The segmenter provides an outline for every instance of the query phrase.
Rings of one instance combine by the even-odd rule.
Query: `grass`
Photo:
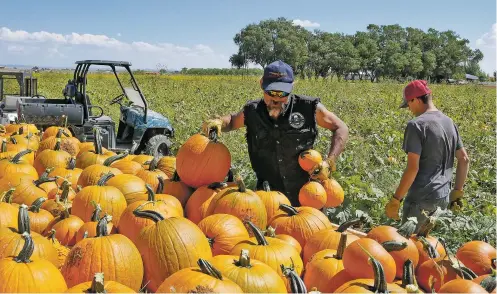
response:
[[[403,83],[340,82],[325,80],[299,80],[294,87],[296,93],[319,97],[325,106],[340,117],[349,126],[350,136],[345,150],[339,158],[337,164],[338,172],[333,175],[344,188],[346,200],[342,206],[334,211],[336,222],[353,217],[357,210],[366,211],[373,219],[372,225],[397,224],[384,216],[384,206],[397,187],[406,162],[406,156],[401,149],[405,125],[413,117],[408,110],[397,108],[401,102]],[[431,85],[436,106],[455,121],[471,160],[470,172],[465,187],[465,207],[463,211],[454,215],[449,213],[436,228],[434,234],[443,234],[451,248],[455,248],[463,242],[488,236],[495,238],[496,151],[496,89],[474,85]],[[153,110],[160,112],[170,119],[176,131],[174,151],[190,136],[200,131],[202,121],[210,117],[239,111],[248,100],[261,98],[258,77],[194,76],[157,76],[137,75],[139,84]],[[88,88],[92,103],[103,107],[106,113],[117,121],[119,113],[118,105],[109,106],[108,102],[121,92],[112,75],[102,74],[92,74],[89,78]],[[232,161],[236,171],[243,176],[249,188],[255,188],[255,178],[250,166],[243,129],[221,135],[221,140],[232,152]],[[38,92],[50,98],[62,97],[61,91],[71,75],[59,73],[40,73],[38,77]],[[320,128],[315,148],[323,154],[328,153],[332,132]],[[494,246],[496,240],[489,240]]]

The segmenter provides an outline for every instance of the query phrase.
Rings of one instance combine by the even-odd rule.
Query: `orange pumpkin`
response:
[[[320,182],[326,191],[327,195],[327,200],[325,206],[328,207],[336,207],[342,204],[344,200],[344,192],[342,188],[338,182],[334,179],[330,178]]]
[[[40,234],[45,230],[49,223],[53,220],[54,216],[48,211],[44,209],[41,209],[41,205],[48,199],[41,197],[33,202],[33,203],[29,209],[30,226],[33,231]]]
[[[72,134],[70,130],[66,127],[51,126],[47,128],[44,131],[41,139],[44,140],[52,136],[57,136],[60,132],[61,138],[63,134],[64,137],[72,137]]]
[[[230,253],[233,247],[241,241],[249,239],[249,235],[243,223],[235,216],[227,214],[215,214],[205,218],[198,223],[198,226],[207,237],[211,246],[213,256]]]
[[[119,175],[123,173],[119,169],[98,164],[94,164],[84,169],[80,175],[78,179],[77,185],[79,185],[83,188],[87,186],[97,185],[98,182],[102,176],[102,174],[112,173],[114,175]]]
[[[31,259],[31,256],[34,251],[35,245],[29,233],[25,232],[22,236],[25,240],[21,251],[13,258],[12,256],[0,259],[0,288],[0,292],[5,293],[12,293],[31,292],[46,293],[53,292],[57,293],[64,292],[67,288],[66,282],[56,266],[47,260],[43,259]]]
[[[471,241],[464,244],[457,250],[456,256],[464,265],[473,271],[478,275],[488,274],[492,273],[492,265],[491,261],[496,258],[496,249],[488,243],[481,241]]]
[[[179,149],[176,156],[176,171],[184,183],[191,187],[196,188],[216,182],[222,182],[226,176],[231,166],[231,155],[227,147],[222,143],[217,140],[217,136],[215,132],[211,132],[209,138],[201,134],[196,134],[190,137]]]
[[[243,293],[243,290],[234,282],[227,278],[222,276],[222,274],[207,261],[203,259],[199,259],[197,263],[199,267],[191,267],[183,269],[173,274],[164,280],[157,290],[158,293],[170,292],[187,293]]]
[[[20,152],[15,155],[12,159],[8,160],[9,159],[0,160],[0,178],[12,173],[23,173],[35,177],[39,176],[36,170],[31,164],[27,163],[22,163],[20,160],[21,157],[32,152],[33,151],[29,149]]]
[[[76,244],[80,241],[85,238],[92,238],[97,236],[97,226],[100,219],[100,214],[102,210],[99,203],[95,203],[95,209],[92,216],[90,221],[83,224],[77,232],[76,237]],[[117,232],[116,227],[109,221],[107,224],[107,230],[109,234],[113,234]],[[111,216],[108,218],[110,219],[113,217]]]
[[[128,205],[134,202],[141,200],[147,200],[147,193],[146,184],[143,180],[138,177],[134,175],[126,174],[120,174],[111,178],[106,182],[106,186],[111,186],[116,188],[120,190],[126,199]]]
[[[312,207],[318,209],[322,209],[325,205],[327,201],[327,193],[324,187],[317,181],[310,181],[302,186],[300,190],[298,195],[300,204],[303,206],[307,206]]]
[[[366,238],[361,238],[353,242],[348,246],[345,249],[343,256],[343,262],[344,268],[353,278],[360,279],[374,279],[374,269],[368,261],[371,257],[381,263],[384,270],[386,280],[389,284],[394,281],[396,274],[396,266],[395,261],[393,258],[379,243],[372,239],[365,237]]]
[[[139,252],[133,242],[123,235],[119,234],[108,235],[107,226],[110,217],[102,217],[98,223],[96,238],[86,238],[77,243],[70,251],[64,264],[61,271],[69,287],[74,286],[92,279],[95,272],[103,272],[109,279],[120,283],[136,291],[140,289],[143,277],[143,262]]]
[[[47,168],[66,167],[68,163],[72,156],[67,152],[60,149],[60,145],[61,141],[58,139],[54,149],[47,149],[37,154],[33,164],[34,167],[37,171],[40,176],[44,173]]]
[[[106,166],[118,169],[123,173],[126,174],[136,175],[137,172],[143,169],[141,164],[137,162],[131,160],[127,160],[125,159],[128,155],[128,151],[124,151],[126,152],[111,157],[105,160],[103,164],[105,166]]]
[[[342,232],[338,249],[339,250],[327,249],[318,252],[312,256],[305,266],[304,283],[308,289],[315,287],[320,291],[325,293],[334,292],[329,290],[331,286],[330,280],[344,268],[342,259],[345,248],[348,235]]]
[[[148,200],[141,200],[134,202],[126,207],[120,218],[118,229],[120,233],[127,237],[132,241],[136,243],[136,240],[144,227],[155,224],[151,219],[136,217],[133,212],[135,209],[144,210],[151,210],[160,213],[164,218],[175,217],[183,217],[183,210],[179,201],[173,196],[165,194],[155,194],[150,186],[147,184]]]
[[[451,280],[443,285],[437,292],[440,293],[488,293],[484,288],[477,284],[469,280]]]
[[[173,156],[165,156],[160,158],[157,164],[157,168],[165,173],[168,177],[168,178],[172,178],[173,175],[176,169],[176,158]]]
[[[62,245],[69,246],[73,246],[76,242],[76,235],[78,231],[84,223],[80,218],[74,215],[69,214],[68,210],[64,210],[48,224],[43,234],[44,236],[48,236],[53,228],[56,232],[55,237],[59,240]]]
[[[263,181],[263,190],[258,190],[254,192],[262,199],[262,200],[266,209],[267,215],[267,221],[269,222],[274,216],[283,212],[279,207],[282,204],[291,205],[289,199],[282,193],[278,191],[271,191],[268,181]]]
[[[108,214],[112,216],[114,225],[118,227],[120,218],[127,206],[125,197],[118,188],[106,185],[106,182],[114,176],[112,173],[101,175],[100,179],[95,186],[87,186],[77,193],[72,204],[72,214],[79,217],[86,222],[90,221],[94,208],[91,202],[100,203],[103,214]]]
[[[11,227],[17,230],[18,228],[17,219],[18,213],[18,209],[14,206],[10,204],[10,200],[11,196],[15,189],[16,188],[12,188],[7,191],[2,193],[0,197],[0,228],[7,228]]]
[[[331,224],[325,215],[320,211],[314,208],[302,206],[300,207],[293,207],[282,203],[279,208],[284,212],[277,215],[270,221],[270,225],[275,228],[276,233],[281,234],[287,234],[295,238],[300,243],[301,247],[304,247],[307,239],[317,232],[323,230],[332,228]]]
[[[67,166],[65,167],[59,167],[55,168],[49,172],[48,177],[55,177],[56,179],[56,185],[61,186],[65,178],[66,179],[72,183],[72,188],[73,190],[77,190],[78,181],[81,174],[83,170],[79,168],[75,168],[75,164],[76,162],[74,157],[72,157],[69,161]]]
[[[94,140],[95,150],[86,151],[79,154],[76,159],[76,167],[83,169],[90,166],[94,164],[103,164],[105,160],[111,157],[116,155],[113,151],[104,151],[102,147],[101,138],[98,127],[94,132]]]
[[[371,265],[366,261],[367,266],[372,268],[373,278],[364,278],[352,280],[347,282],[336,289],[334,293],[405,293],[405,290],[396,284],[392,284],[388,282],[388,276],[384,269],[383,264],[379,261],[373,257],[369,258]]]
[[[183,207],[185,207],[187,202],[192,194],[194,190],[183,182],[181,180],[176,172],[175,172],[172,178],[164,180],[164,184],[163,193],[171,195],[177,198],[181,203]]]
[[[93,293],[137,293],[134,290],[122,284],[115,281],[104,281],[104,273],[100,272],[95,274],[92,281],[84,282],[70,288],[64,293],[88,293],[86,292]]]
[[[221,183],[217,182],[209,185],[202,186],[195,190],[188,199],[185,208],[186,217],[196,224],[206,217],[207,211],[210,203],[213,197],[222,189],[227,187],[227,183]]]
[[[277,234],[274,228],[270,226],[268,226],[265,232],[265,236],[266,236],[279,239],[286,242],[291,245],[296,249],[299,254],[302,252],[302,248],[299,242],[293,237],[287,234]]]
[[[322,162],[322,158],[321,154],[317,151],[312,149],[310,149],[301,152],[298,158],[298,162],[301,168],[306,171],[309,172],[313,167]]]
[[[274,238],[268,237],[264,237],[263,233],[250,221],[246,223],[254,236],[246,241],[242,241],[233,247],[230,255],[235,255],[243,249],[248,250],[250,257],[257,260],[265,263],[278,273],[279,276],[283,276],[283,270],[287,267],[292,267],[299,276],[302,273],[303,269],[302,259],[296,249],[292,246],[284,241]],[[287,290],[290,290],[290,286],[288,280],[284,280]]]
[[[256,193],[249,189],[246,189],[245,185],[241,177],[237,177],[237,184],[238,188],[234,187],[228,187],[218,192],[212,199],[207,211],[207,215],[211,215],[219,213],[230,214],[238,217],[241,221],[245,221],[249,220],[258,227],[266,228],[267,222],[267,213],[264,204],[261,199]]]
[[[161,170],[157,169],[157,163],[158,159],[154,158],[150,163],[148,169],[143,169],[143,168],[136,173],[136,176],[140,178],[147,184],[151,186],[154,191],[156,191],[158,186],[159,186],[159,181],[158,177],[160,176],[164,179],[168,179],[167,175],[163,172]]]
[[[372,239],[383,245],[384,247],[390,254],[394,258],[396,265],[396,278],[402,278],[403,268],[405,261],[409,259],[413,264],[416,269],[419,259],[419,253],[417,248],[413,241],[408,238],[404,237],[398,232],[396,228],[389,226],[379,226],[374,228],[368,232],[367,237]]]
[[[194,266],[199,258],[208,259],[212,258],[212,254],[209,243],[200,229],[188,219],[180,217],[163,218],[161,214],[154,211],[134,209],[134,214],[138,217],[152,219],[155,223],[142,229],[139,236],[136,241],[136,245],[142,256],[145,269],[144,281],[149,281],[147,288],[149,291],[156,292],[163,281],[168,277],[182,269]],[[175,258],[162,259],[162,256],[174,256]]]
[[[340,240],[342,232],[347,232],[348,228],[358,224],[362,224],[365,220],[364,218],[354,219],[355,220],[348,221],[342,224],[336,229],[330,229],[322,230],[313,234],[307,241],[305,246],[303,248],[303,257],[304,263],[307,263],[315,253],[325,249],[330,249],[337,250]],[[359,238],[353,234],[349,234],[347,241],[347,246]]]
[[[264,263],[260,261],[250,258],[248,250],[241,249],[239,260],[235,260],[236,256],[232,255],[217,255],[210,260],[211,264],[217,268],[225,276],[238,284],[245,293],[287,293],[287,292],[284,280],[278,275],[276,271]]]

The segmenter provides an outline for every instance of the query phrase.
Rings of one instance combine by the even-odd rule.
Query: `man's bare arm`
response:
[[[346,124],[337,116],[326,108],[322,103],[319,103],[316,110],[316,116],[317,124],[322,127],[331,130],[333,133],[331,141],[331,145],[328,157],[335,158],[343,151],[346,143],[348,139],[348,128]]]
[[[462,191],[463,190],[463,186],[466,180],[469,168],[469,163],[470,161],[466,151],[465,148],[460,148],[460,149],[456,151],[457,165],[456,172],[456,176],[454,189]]]
[[[244,113],[245,112],[241,111],[240,112],[233,114],[229,114],[221,117],[219,118],[223,121],[222,128],[222,132],[227,132],[238,129],[242,127],[244,127]]]
[[[399,200],[402,200],[405,196],[410,188],[416,177],[419,170],[419,161],[420,157],[417,153],[409,152],[408,155],[407,166],[403,173],[400,183],[395,192],[394,197]]]

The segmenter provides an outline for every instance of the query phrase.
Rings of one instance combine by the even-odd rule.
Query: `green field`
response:
[[[296,93],[320,97],[325,106],[336,114],[349,126],[350,136],[344,152],[337,161],[338,172],[333,175],[344,188],[346,200],[336,211],[336,222],[353,217],[356,209],[367,212],[372,218],[374,225],[384,223],[397,225],[384,216],[384,206],[398,184],[407,158],[401,149],[405,124],[413,117],[408,110],[397,108],[401,101],[403,84],[396,83],[342,82],[315,80],[299,80],[294,88]],[[496,88],[473,85],[431,85],[437,107],[452,118],[459,127],[460,133],[471,160],[469,176],[465,187],[466,199],[464,210],[455,216],[448,215],[436,228],[435,233],[445,237],[452,248],[465,241],[493,236],[490,241],[495,246],[495,220],[496,168],[495,164],[496,136]],[[261,98],[258,77],[188,76],[158,76],[138,75],[137,78],[151,108],[170,118],[176,130],[174,152],[190,136],[199,131],[203,120],[211,116],[239,111],[246,101]],[[94,104],[102,106],[107,114],[118,120],[118,105],[109,106],[109,101],[120,93],[113,76],[104,74],[92,74],[89,78],[89,94]],[[222,135],[221,140],[231,151],[233,164],[237,172],[244,176],[249,187],[253,188],[255,181],[246,150],[245,131],[239,130]],[[61,97],[63,87],[72,74],[50,73],[39,73],[38,78],[38,92],[48,97]],[[331,135],[329,130],[320,129],[316,149],[323,153],[328,153]]]

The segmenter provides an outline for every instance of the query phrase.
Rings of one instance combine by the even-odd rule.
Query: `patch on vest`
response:
[[[289,123],[292,127],[297,129],[301,128],[304,124],[305,123],[305,119],[303,115],[302,114],[298,112],[295,112],[291,114],[289,118]]]

